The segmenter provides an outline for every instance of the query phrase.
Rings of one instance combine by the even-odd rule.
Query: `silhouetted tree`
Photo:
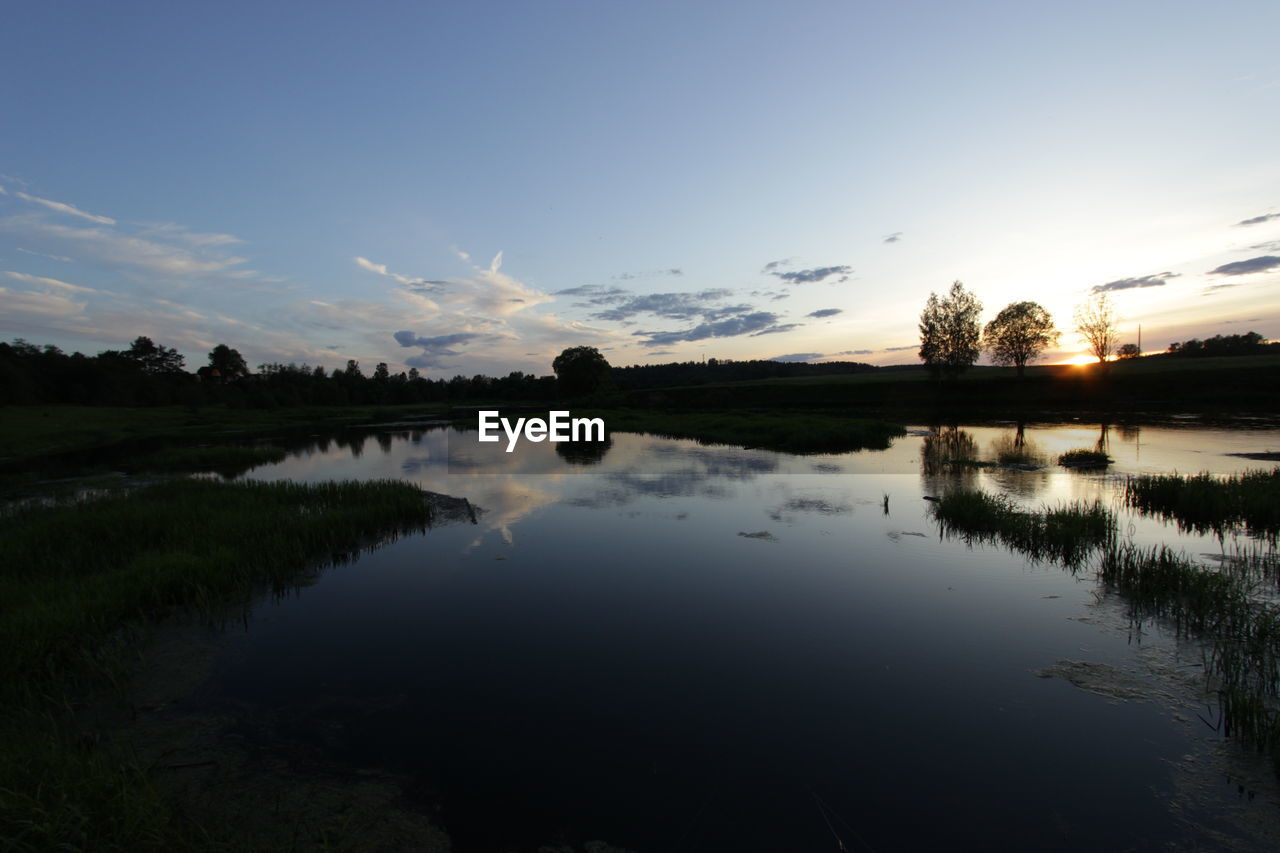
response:
[[[611,368],[607,361],[595,347],[580,346],[566,349],[552,362],[561,396],[574,397],[593,393],[604,388],[609,384]]]
[[[152,375],[172,374],[183,373],[184,357],[174,349],[155,344],[149,337],[139,336],[132,343],[128,350],[118,353],[119,357],[137,364],[146,373]]]
[[[1114,351],[1118,334],[1116,317],[1109,299],[1105,293],[1095,293],[1087,302],[1076,308],[1075,315],[1075,329],[1087,346],[1090,352],[1101,363],[1105,364]]]
[[[946,297],[940,299],[935,292],[931,294],[919,322],[921,341],[919,356],[935,377],[944,376],[953,379],[976,362],[980,352],[980,328],[979,319],[982,307],[980,301],[957,280],[952,285]]]
[[[1126,343],[1117,349],[1117,356],[1122,359],[1130,359],[1139,357],[1141,353],[1139,346],[1135,343]]]
[[[993,363],[1016,366],[1017,376],[1022,376],[1027,362],[1035,359],[1049,346],[1057,342],[1060,334],[1055,330],[1051,315],[1040,305],[1030,300],[1009,304],[984,328],[983,345],[990,352]]]
[[[209,354],[208,359],[209,367],[218,371],[223,382],[232,382],[243,378],[249,375],[249,369],[242,355],[235,349],[231,348],[224,344],[217,344]]]

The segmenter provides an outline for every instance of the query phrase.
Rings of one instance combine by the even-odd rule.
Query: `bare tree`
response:
[[[993,363],[1016,366],[1017,376],[1022,376],[1026,364],[1037,357],[1049,346],[1057,342],[1059,334],[1054,328],[1052,317],[1047,310],[1037,303],[1029,301],[1011,303],[986,325],[983,336],[985,348],[990,351]]]
[[[1074,317],[1076,331],[1089,348],[1090,353],[1102,363],[1106,363],[1115,349],[1118,336],[1117,320],[1113,307],[1105,293],[1095,293],[1087,302],[1077,307]]]

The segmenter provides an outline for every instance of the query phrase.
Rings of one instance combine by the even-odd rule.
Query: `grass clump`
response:
[[[670,438],[692,438],[704,444],[720,444],[774,450],[798,454],[843,452],[866,449],[887,449],[894,438],[906,435],[905,427],[876,420],[858,419],[816,414],[776,414],[728,412],[678,414],[635,410],[619,410],[592,413],[604,417],[611,431],[641,432]]]
[[[997,542],[1020,552],[1036,561],[1056,559],[1073,569],[1079,567],[1092,552],[1110,542],[1114,535],[1114,516],[1099,500],[1089,503],[1077,502],[1057,507],[1044,507],[1038,511],[1022,509],[1006,497],[987,494],[979,489],[952,489],[934,503],[933,512],[941,524],[944,534],[958,536],[968,542]]]
[[[1131,477],[1126,481],[1123,497],[1126,504],[1146,514],[1156,514],[1176,520],[1180,529],[1199,533],[1214,532],[1220,535],[1237,526],[1244,525],[1273,539],[1280,533],[1280,466],[1270,471],[1253,471],[1218,479],[1206,473],[1190,476],[1177,475],[1144,475]]]
[[[1106,453],[1086,448],[1069,450],[1058,457],[1058,464],[1063,467],[1081,469],[1104,469],[1114,461],[1108,457]]]
[[[0,835],[9,850],[82,849],[117,850],[172,849],[185,846],[164,798],[150,786],[146,774],[94,733],[83,733],[72,711],[72,698],[103,684],[116,672],[124,628],[145,623],[178,608],[215,608],[246,599],[265,586],[281,591],[301,581],[313,565],[345,559],[355,549],[429,524],[433,512],[426,496],[413,485],[391,481],[308,484],[174,480],[95,500],[19,508],[0,516],[0,537],[7,558],[0,565],[0,696],[6,710],[0,728]]]

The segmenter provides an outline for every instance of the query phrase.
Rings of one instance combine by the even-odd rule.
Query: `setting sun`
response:
[[[1097,357],[1087,354],[1081,354],[1057,363],[1063,365],[1085,366],[1086,365],[1097,363]]]

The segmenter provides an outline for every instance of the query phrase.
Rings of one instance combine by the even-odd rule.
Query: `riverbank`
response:
[[[94,724],[89,709],[127,694],[131,664],[156,622],[186,611],[217,620],[265,590],[281,592],[306,583],[316,570],[382,541],[457,514],[455,502],[433,497],[406,483],[383,481],[313,484],[224,483],[206,479],[175,479],[87,500],[12,508],[0,516],[0,535],[9,558],[0,567],[0,649],[0,696],[7,711],[0,732],[0,835],[12,850],[80,849],[125,850],[222,849],[222,837],[239,829],[231,824],[190,825],[147,764],[111,730]]]

